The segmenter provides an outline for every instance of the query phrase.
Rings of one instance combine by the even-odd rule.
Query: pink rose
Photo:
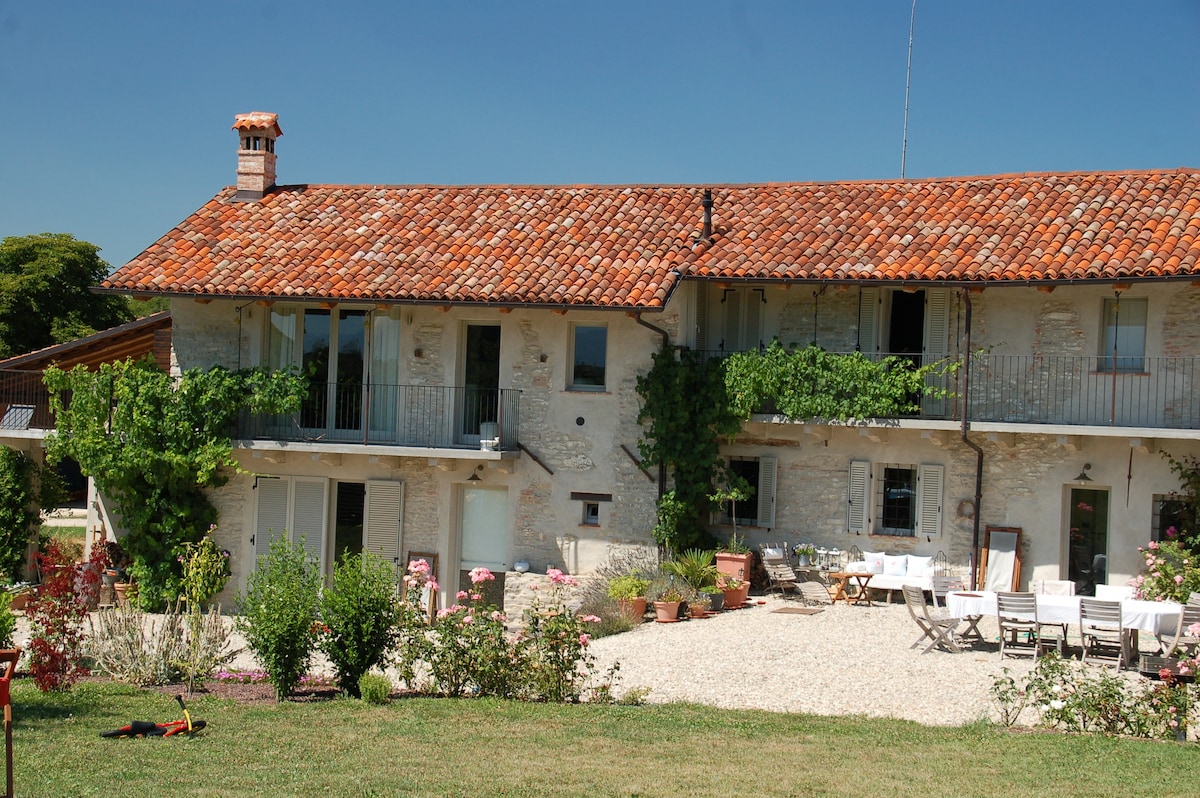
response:
[[[494,580],[494,574],[488,569],[484,567],[473,568],[469,573],[472,584],[477,584],[486,581]]]
[[[456,594],[456,598],[460,600],[466,599],[468,597],[468,593],[463,590],[459,590]]]
[[[1183,583],[1184,579],[1182,575],[1177,574],[1176,576],[1175,574],[1174,580],[1177,585],[1181,585]]]
[[[590,635],[586,634],[579,634],[579,641],[582,646],[588,646],[590,639]]]

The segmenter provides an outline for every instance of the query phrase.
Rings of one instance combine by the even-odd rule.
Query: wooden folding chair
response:
[[[1115,662],[1118,669],[1130,663],[1130,640],[1123,623],[1120,601],[1109,601],[1086,597],[1080,597],[1080,630],[1082,646],[1082,661],[1105,659]]]
[[[947,610],[946,595],[951,591],[965,590],[965,586],[961,577],[945,575],[934,575],[932,579],[932,595],[934,607],[943,611]],[[983,615],[972,615],[962,618],[966,625],[964,629],[956,634],[961,642],[971,638],[983,643],[984,638],[977,625],[982,621]]]
[[[931,615],[924,598],[924,591],[917,585],[904,585],[902,590],[909,613],[923,633],[909,648],[915,648],[928,640],[930,641],[921,653],[927,653],[936,647],[955,653],[962,652],[954,637],[954,633],[962,619],[950,617],[935,617]]]
[[[1181,606],[1181,612],[1179,622],[1175,632],[1169,639],[1162,641],[1162,656],[1169,657],[1175,656],[1177,651],[1181,650],[1186,654],[1195,655],[1200,653],[1200,637],[1190,633],[1189,628],[1196,624],[1200,624],[1200,605],[1188,603]]]
[[[1002,659],[1008,653],[1026,653],[1036,658],[1043,647],[1050,643],[1062,655],[1065,641],[1059,634],[1061,624],[1044,624],[1039,622],[1037,612],[1036,595],[1031,592],[997,592],[997,620],[1000,632],[1000,654]],[[1028,639],[1026,645],[1021,645],[1022,634]],[[1049,629],[1055,630],[1052,634],[1046,634]]]
[[[21,654],[21,648],[0,650],[0,664],[4,664],[4,674],[0,678],[0,703],[3,707],[5,750],[6,759],[5,778],[6,789],[3,798],[13,798],[14,791],[13,780],[12,716],[11,699],[11,681]]]

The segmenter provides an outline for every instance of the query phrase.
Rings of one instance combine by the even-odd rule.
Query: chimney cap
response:
[[[271,129],[276,137],[283,135],[278,123],[278,115],[274,113],[255,111],[248,113],[236,115],[232,129],[242,131],[261,129]]]

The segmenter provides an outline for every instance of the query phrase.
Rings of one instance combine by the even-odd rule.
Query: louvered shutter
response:
[[[259,476],[255,478],[256,482],[255,488],[256,504],[255,516],[254,547],[256,558],[264,556],[268,553],[272,542],[286,535],[288,522],[288,501],[290,480],[284,478]]]
[[[704,282],[695,282],[695,331],[694,348],[698,351],[706,351],[709,347],[709,331],[708,327],[709,311],[709,295],[708,284]]]
[[[401,529],[403,513],[403,483],[392,481],[370,481],[366,483],[365,547],[368,552],[394,564],[399,572],[408,564],[400,562],[401,552]]]
[[[872,355],[878,353],[878,315],[880,300],[880,289],[875,287],[865,287],[860,289],[859,300],[858,349],[865,354]]]
[[[760,457],[758,463],[759,467],[757,497],[757,527],[773,527],[775,523],[775,510],[777,458],[773,457]]]
[[[722,349],[726,352],[737,352],[742,351],[742,308],[744,291],[740,289],[725,289],[723,293],[722,305],[723,319],[723,332]]]
[[[291,538],[293,543],[299,543],[303,538],[304,546],[308,554],[320,567],[324,568],[324,558],[328,480],[324,478],[306,478],[294,477]]]
[[[761,289],[748,289],[744,291],[745,297],[744,326],[740,351],[750,351],[759,349],[762,343],[762,322],[765,297],[765,292]]]
[[[934,537],[941,535],[942,501],[944,466],[924,464],[918,467],[917,497],[918,501],[916,534]]]
[[[849,470],[848,487],[848,497],[847,528],[848,532],[860,534],[868,532],[868,511],[870,462],[865,461],[851,461]]]
[[[925,291],[926,302],[923,359],[923,364],[927,365],[943,358],[947,354],[949,326],[949,290],[938,288]],[[928,415],[944,415],[946,411],[946,398],[926,397],[923,401],[923,410]],[[930,376],[927,380],[927,386],[944,389],[946,377]]]

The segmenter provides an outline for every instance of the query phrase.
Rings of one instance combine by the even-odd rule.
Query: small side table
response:
[[[874,606],[867,592],[867,588],[873,574],[869,573],[849,572],[836,571],[829,574],[829,578],[835,583],[830,586],[831,597],[834,604],[840,599],[844,600],[847,605],[865,603],[869,608]],[[848,590],[852,581],[857,588],[857,593],[853,597],[849,595]]]

